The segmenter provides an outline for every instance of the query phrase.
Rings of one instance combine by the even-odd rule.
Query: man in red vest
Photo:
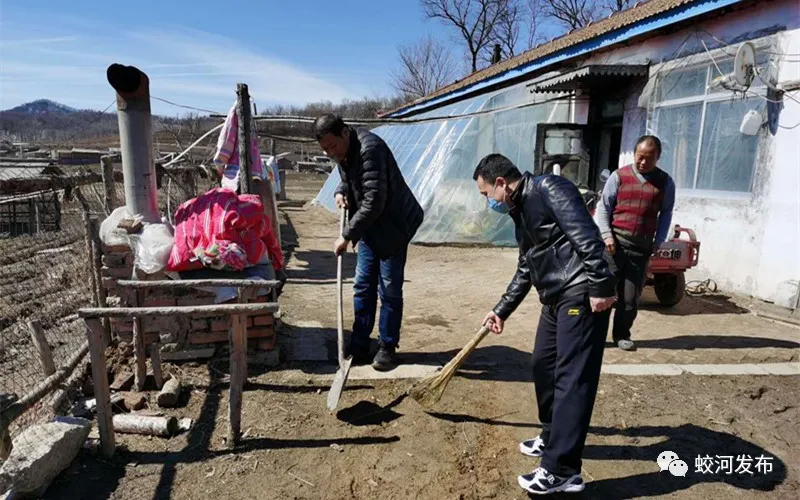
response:
[[[636,317],[639,299],[645,280],[650,255],[665,241],[669,233],[675,196],[675,184],[671,177],[656,165],[662,150],[661,142],[656,136],[646,135],[638,139],[634,152],[634,163],[614,171],[604,186],[601,203],[597,207],[595,219],[608,250],[614,256],[618,269],[619,277],[617,293],[619,301],[614,316],[612,335],[614,343],[621,349],[630,351],[636,349],[631,339],[631,328]]]

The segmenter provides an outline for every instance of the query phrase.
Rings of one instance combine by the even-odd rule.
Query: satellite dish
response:
[[[755,74],[755,49],[750,42],[744,42],[739,48],[734,59],[733,70],[734,80],[741,86],[749,87]]]

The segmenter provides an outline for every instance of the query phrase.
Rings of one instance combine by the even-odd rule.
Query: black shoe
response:
[[[566,477],[557,476],[548,472],[545,468],[538,467],[529,474],[518,476],[518,483],[523,489],[532,494],[544,495],[561,492],[570,493],[576,493],[584,490],[585,484],[580,474]]]
[[[394,369],[399,363],[396,353],[396,348],[394,347],[385,346],[381,344],[377,353],[372,362],[372,366],[375,370],[382,371],[388,371]]]
[[[352,356],[352,365],[365,365],[370,364],[371,360],[370,356],[369,347],[350,346],[347,350],[346,357]]]

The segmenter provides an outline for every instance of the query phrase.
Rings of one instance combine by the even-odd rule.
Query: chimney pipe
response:
[[[500,62],[502,54],[501,48],[501,44],[495,44],[492,59],[492,64],[496,64],[496,63]]]
[[[117,93],[117,108],[123,169],[123,178],[126,207],[131,214],[140,214],[145,222],[161,222],[157,201],[156,174],[152,156],[152,126],[149,87],[149,77],[136,67],[113,64],[107,68],[107,80]]]

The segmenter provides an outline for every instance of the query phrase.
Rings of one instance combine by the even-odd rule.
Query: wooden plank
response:
[[[149,349],[151,364],[153,372],[156,388],[160,390],[164,384],[162,369],[161,365],[160,350],[161,348],[160,343],[154,343],[149,345]]]
[[[99,307],[107,307],[107,290],[102,284],[101,267],[102,269],[102,243],[99,234],[99,222],[97,218],[90,218],[88,227],[91,245],[91,260],[92,270],[98,303],[96,305]],[[111,341],[111,327],[109,318],[103,318],[104,338],[105,345],[108,346]]]
[[[229,337],[229,332],[213,332],[209,333],[201,332],[192,332],[187,335],[188,342],[193,345],[198,345],[216,343],[227,341]],[[265,327],[261,328],[247,328],[247,339],[258,338],[268,338],[274,336],[274,330],[270,327]]]
[[[147,359],[145,347],[144,329],[142,323],[142,316],[135,316],[133,319],[133,337],[134,349],[135,371],[134,369],[136,390],[140,392],[144,390],[147,372],[146,359]],[[135,305],[143,304],[143,291],[137,291]]]
[[[105,457],[109,458],[114,454],[115,446],[115,439],[112,415],[110,391],[106,364],[102,322],[94,317],[85,319],[86,332],[88,340],[94,389],[95,397],[97,404],[97,420],[102,452]]]
[[[44,333],[41,324],[38,320],[33,320],[26,323],[30,332],[32,341],[38,353],[43,372],[48,376],[53,375],[56,371],[51,350]]]
[[[190,306],[136,307],[114,308],[82,308],[78,310],[79,317],[86,318],[130,318],[150,316],[181,316],[192,315],[200,317],[205,316],[217,316],[227,314],[241,314],[246,316],[277,312],[280,304],[273,302],[258,302],[245,304],[236,303],[232,304],[219,304]]]
[[[116,192],[114,180],[113,162],[113,158],[108,156],[101,157],[102,173],[105,195],[105,209],[107,214],[110,214],[116,207]]]
[[[231,353],[230,358],[229,434],[228,439],[228,447],[234,447],[239,438],[241,427],[241,414],[243,389],[246,378],[247,363],[246,354],[246,317],[240,314],[236,314],[231,317],[230,344]]]
[[[212,287],[263,288],[271,288],[276,287],[281,283],[276,280],[221,279],[197,279],[193,280],[155,280],[151,281],[125,280],[118,280],[117,285],[122,288],[143,289],[185,289],[199,287],[207,288]]]
[[[240,194],[248,194],[252,192],[252,182],[250,172],[250,164],[252,160],[250,152],[251,138],[251,114],[249,90],[247,85],[243,83],[237,83],[237,105],[238,127],[237,133],[240,170]]]

